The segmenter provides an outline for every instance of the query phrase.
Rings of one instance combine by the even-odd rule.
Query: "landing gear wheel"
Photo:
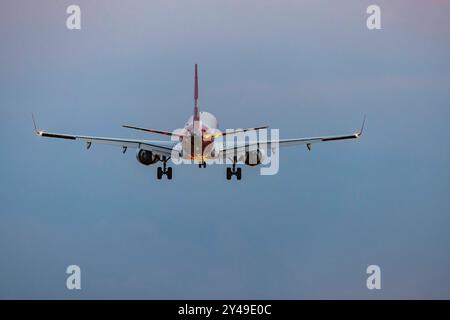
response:
[[[226,176],[227,180],[231,180],[232,175],[231,168],[227,168],[226,171]]]
[[[201,167],[206,168],[206,162],[203,162],[198,164],[199,168],[203,168]]]
[[[157,170],[157,179],[160,180],[161,180],[163,173],[163,171],[161,167],[158,167]]]
[[[171,180],[172,178],[172,169],[171,167],[167,167],[167,162],[170,158],[163,157],[162,161],[163,163],[163,167],[158,167],[157,170],[157,179],[160,180],[161,180],[162,176],[165,175],[167,176],[168,180]]]
[[[237,180],[241,180],[242,176],[242,169],[240,168],[236,168],[236,161],[237,161],[236,159],[231,168],[227,168],[226,173],[227,180],[231,180],[232,176],[235,175],[237,179]]]

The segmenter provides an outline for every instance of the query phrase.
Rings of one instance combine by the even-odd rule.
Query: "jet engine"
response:
[[[247,151],[245,154],[244,163],[249,166],[255,166],[261,164],[265,159],[265,152],[263,149],[259,149],[257,150],[251,151]]]
[[[136,155],[137,161],[144,165],[150,165],[154,164],[160,160],[160,159],[159,155],[153,153],[153,152],[141,149],[138,149]]]

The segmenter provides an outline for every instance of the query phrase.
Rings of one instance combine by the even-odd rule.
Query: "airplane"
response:
[[[48,132],[37,128],[34,116],[32,118],[36,134],[41,137],[84,141],[88,150],[93,144],[108,144],[122,147],[122,153],[126,152],[128,148],[136,149],[136,157],[138,162],[147,166],[162,162],[162,166],[157,167],[157,179],[161,180],[164,175],[171,181],[173,173],[172,168],[167,166],[167,162],[173,157],[190,160],[194,163],[198,163],[199,168],[204,168],[210,160],[225,159],[233,165],[226,168],[226,178],[230,181],[234,175],[238,181],[242,179],[242,168],[236,168],[237,163],[252,166],[261,165],[276,145],[276,148],[300,145],[306,145],[307,149],[311,151],[311,146],[316,143],[360,138],[363,132],[365,115],[360,130],[352,134],[303,138],[268,140],[261,141],[255,140],[249,140],[235,141],[234,137],[251,132],[257,132],[269,127],[264,126],[242,129],[228,130],[222,133],[218,128],[218,122],[215,116],[209,112],[199,111],[198,100],[199,96],[198,75],[198,67],[195,63],[194,86],[194,111],[182,129],[171,131],[164,131],[129,125],[124,125],[122,127],[154,134],[170,136],[170,141],[101,137]],[[219,141],[227,136],[232,136],[231,141]]]

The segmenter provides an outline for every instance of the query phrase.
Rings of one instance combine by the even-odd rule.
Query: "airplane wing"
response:
[[[88,149],[90,148],[92,144],[105,144],[119,146],[123,148],[124,153],[128,148],[141,149],[154,152],[156,154],[163,156],[170,157],[173,149],[177,142],[173,141],[142,140],[115,138],[103,137],[89,136],[68,134],[49,132],[37,129],[33,116],[33,118],[36,134],[41,137],[62,139],[69,140],[79,140],[85,142]]]
[[[306,145],[309,151],[311,149],[311,145],[316,143],[334,141],[353,139],[357,139],[361,137],[363,132],[365,121],[365,116],[360,130],[352,134],[342,135],[328,136],[324,136],[305,138],[284,139],[278,140],[249,141],[244,141],[236,142],[232,141],[228,143],[224,141],[219,151],[222,159],[228,158],[229,159],[233,159],[234,156],[245,152],[249,150],[256,150],[260,145],[268,149],[266,150],[278,148],[301,145]]]

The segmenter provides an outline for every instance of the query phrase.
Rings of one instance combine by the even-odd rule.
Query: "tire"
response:
[[[237,180],[241,180],[242,177],[241,172],[241,168],[237,168],[236,173]]]
[[[162,169],[163,168],[159,167],[157,169],[157,179],[160,180],[161,180],[162,176]]]
[[[232,173],[231,172],[231,168],[227,168],[226,171],[226,176],[227,180],[231,180]]]
[[[166,173],[168,180],[172,180],[172,167],[170,167],[167,169],[167,173]]]

